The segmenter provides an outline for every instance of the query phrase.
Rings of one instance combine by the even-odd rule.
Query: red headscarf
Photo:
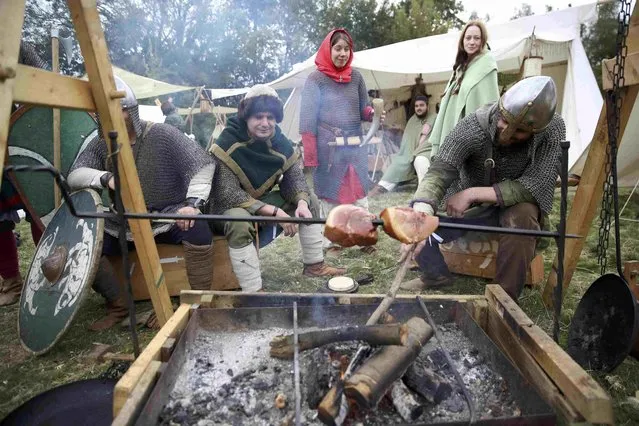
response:
[[[351,36],[345,29],[339,28],[331,31],[323,41],[319,48],[315,59],[315,63],[318,70],[325,74],[337,82],[346,83],[351,81],[352,70],[351,65],[353,58],[353,42]],[[331,37],[337,32],[341,32],[345,34],[349,41],[349,45],[351,49],[349,58],[345,66],[341,68],[337,68],[332,61],[331,52]]]

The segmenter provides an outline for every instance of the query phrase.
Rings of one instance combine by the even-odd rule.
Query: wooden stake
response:
[[[0,27],[0,179],[2,179],[3,169],[7,152],[10,114],[13,101],[13,91],[18,62],[21,34],[24,17],[25,4],[24,0],[0,1],[0,14],[3,23]]]
[[[146,208],[120,104],[120,100],[116,96],[116,88],[111,65],[108,59],[108,52],[96,5],[96,0],[67,0],[85,62],[85,66],[102,126],[102,130],[105,135],[114,130],[118,133],[120,174],[122,178],[122,200],[127,211],[146,213]],[[133,235],[137,253],[152,303],[160,325],[164,326],[173,313],[173,310],[164,278],[149,220],[128,220]],[[110,147],[107,142],[107,147],[110,153]]]
[[[61,172],[61,162],[60,117],[60,109],[56,108],[53,108],[53,125],[52,129],[53,137],[53,145],[54,167]],[[59,40],[57,36],[51,38],[52,50],[52,72],[59,74]],[[58,208],[61,203],[61,194],[59,189],[55,182],[53,183],[54,191],[54,195],[55,207]]]

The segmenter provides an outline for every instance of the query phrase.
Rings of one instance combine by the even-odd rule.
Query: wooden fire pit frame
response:
[[[499,285],[487,285],[485,295],[422,295],[425,301],[443,300],[461,303],[479,325],[550,406],[569,423],[589,422],[599,424],[614,424],[612,400],[603,388],[539,327],[530,319]],[[116,385],[114,392],[114,425],[129,425],[134,423],[162,371],[162,364],[168,361],[175,343],[187,325],[192,311],[201,308],[233,308],[239,296],[247,296],[238,292],[216,291],[183,291],[181,295],[181,306],[147,346]],[[351,294],[345,295],[285,293],[255,293],[252,297],[303,296],[333,298],[340,304],[370,304],[379,303],[384,295]],[[416,296],[403,294],[396,297],[401,300],[414,300]]]

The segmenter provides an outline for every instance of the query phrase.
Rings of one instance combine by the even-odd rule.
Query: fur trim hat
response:
[[[272,87],[263,84],[259,84],[250,88],[241,102],[238,108],[238,114],[239,118],[245,121],[253,115],[260,112],[269,112],[273,114],[277,123],[281,122],[283,118],[283,104],[277,93]]]

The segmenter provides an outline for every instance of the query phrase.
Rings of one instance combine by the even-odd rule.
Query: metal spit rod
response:
[[[439,334],[436,324],[432,318],[423,300],[420,296],[415,297],[424,313],[429,324],[433,330],[438,346],[443,353],[461,388],[469,408],[469,424],[473,424],[475,421],[475,407],[471,396],[463,381],[463,379],[454,365],[451,356],[444,346]]]
[[[200,220],[230,222],[288,223],[303,224],[325,224],[326,218],[306,218],[294,217],[284,218],[268,216],[235,217],[231,216],[206,214],[192,215],[182,215],[175,213],[135,213],[125,212],[123,216],[127,219],[148,219],[163,222],[173,222],[177,220]],[[77,211],[70,197],[71,190],[63,176],[54,168],[50,166],[6,166],[3,170],[21,172],[26,171],[47,172],[53,175],[56,183],[60,188],[62,196],[72,215],[76,217],[87,218],[102,218],[117,221],[117,213],[100,213]],[[561,238],[561,234],[557,232],[489,226],[439,222],[439,228],[514,235],[541,237]],[[376,219],[371,222],[376,226],[383,226],[383,220]],[[566,234],[565,238],[582,238],[581,236],[574,234]]]
[[[117,214],[118,218],[118,240],[121,253],[126,292],[128,310],[129,312],[129,330],[131,335],[134,353],[135,358],[139,358],[140,350],[136,327],[137,325],[134,301],[132,291],[131,278],[131,274],[126,235],[126,220],[123,213],[124,209],[120,190],[113,195],[113,201],[119,213]],[[117,142],[117,132],[111,131],[109,134],[112,155],[113,175],[116,187],[120,187],[120,177],[117,156],[119,149]]]
[[[561,159],[562,164],[561,171],[561,188],[559,232],[560,236],[556,241],[557,247],[557,281],[554,290],[553,310],[554,315],[553,324],[553,338],[555,342],[559,342],[560,324],[563,296],[564,267],[566,219],[567,211],[568,165],[568,153],[571,142],[563,141],[561,143],[562,154]]]
[[[295,398],[295,426],[301,426],[301,404],[300,381],[299,355],[298,320],[298,315],[297,302],[293,302],[293,320],[294,342],[294,376]]]

